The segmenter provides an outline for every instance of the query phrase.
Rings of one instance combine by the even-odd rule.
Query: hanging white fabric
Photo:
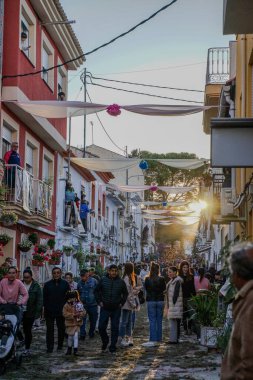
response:
[[[81,167],[83,167],[89,170],[97,171],[102,172],[111,172],[125,170],[135,167],[138,167],[138,165],[140,161],[139,159],[129,159],[125,158],[119,159],[113,159],[91,158],[71,158],[71,161],[75,164]]]
[[[142,185],[138,186],[128,185],[109,185],[116,190],[123,192],[141,192],[147,190],[151,190],[155,187],[148,185]],[[183,194],[187,192],[192,191],[196,188],[194,187],[177,187],[161,186],[157,185],[157,190],[160,190],[161,190],[170,194]],[[156,190],[152,190],[155,191],[157,191]]]
[[[109,105],[74,101],[25,101],[24,102],[7,100],[2,100],[6,103],[14,103],[27,112],[33,115],[48,118],[63,118],[86,115],[103,111],[110,107]],[[182,116],[202,112],[207,109],[212,108],[212,106],[186,105],[166,105],[146,104],[141,105],[132,105],[124,106],[120,105],[119,108],[127,111],[144,115],[155,116]]]
[[[207,161],[208,160],[202,159],[158,159],[157,161],[167,166],[180,169],[187,169],[189,170],[196,169],[204,165]]]

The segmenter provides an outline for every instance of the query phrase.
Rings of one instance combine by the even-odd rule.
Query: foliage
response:
[[[47,245],[45,244],[41,244],[37,246],[37,252],[40,253],[46,253],[48,249]]]
[[[63,249],[64,253],[72,253],[73,249],[73,247],[72,246],[68,246],[64,245],[62,249]]]
[[[40,263],[44,263],[44,262],[49,260],[50,257],[49,256],[46,252],[40,251],[39,252],[39,247],[37,246],[35,246],[34,251],[32,254],[33,258],[33,260],[38,262]]]
[[[54,248],[56,243],[55,239],[51,238],[49,240],[48,238],[47,244],[50,249],[53,249]]]
[[[101,278],[104,274],[104,270],[102,265],[99,261],[95,267],[95,273],[97,273]]]
[[[203,174],[206,170],[205,166],[192,170],[179,169],[166,166],[151,159],[197,159],[196,154],[184,152],[178,153],[166,153],[164,154],[152,153],[148,151],[143,151],[139,152],[137,149],[132,151],[130,157],[136,157],[148,159],[149,169],[146,170],[145,175],[145,184],[150,186],[152,182],[155,182],[161,186],[194,186],[199,185],[200,181],[202,180]],[[152,191],[146,191],[145,196],[146,200],[169,201],[184,200],[188,200],[190,201],[196,198],[198,190],[183,194],[171,195],[158,189],[154,194]]]
[[[228,345],[229,340],[231,335],[232,330],[232,326],[233,325],[229,324],[227,325],[226,325],[221,333],[221,334],[218,335],[217,340],[217,347],[222,351],[220,352],[225,353],[225,351]]]
[[[34,233],[30,233],[28,236],[28,238],[32,243],[34,245],[38,243],[39,238],[37,233],[33,232]]]
[[[14,212],[6,210],[2,210],[1,218],[1,222],[6,223],[16,224],[18,220],[18,217]]]
[[[217,311],[218,301],[218,293],[215,291],[209,292],[211,291],[206,291],[193,296],[190,300],[190,304],[193,310],[192,319],[193,319],[202,326],[217,327],[217,323],[218,315]],[[213,325],[216,324],[216,326]]]
[[[27,250],[28,252],[29,248],[30,250],[33,244],[28,238],[24,238],[19,244],[18,242],[18,248],[22,251]]]
[[[79,267],[80,270],[84,268],[85,258],[85,254],[81,245],[81,243],[79,243],[75,253],[73,256],[73,258],[75,258],[77,260]]]
[[[59,250],[55,250],[57,251],[53,251],[50,255],[49,260],[49,264],[52,265],[56,265],[60,264],[60,261],[62,254],[63,253]]]
[[[0,234],[0,244],[6,245],[11,239],[11,238],[8,234],[4,233],[2,234]]]

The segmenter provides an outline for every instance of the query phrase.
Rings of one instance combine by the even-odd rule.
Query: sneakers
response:
[[[132,336],[128,338],[128,344],[131,348],[134,344],[133,341],[133,337]]]
[[[127,339],[123,338],[120,343],[120,347],[125,348],[125,347],[129,347],[129,341],[128,343]]]
[[[142,346],[145,347],[153,347],[157,346],[157,342],[151,341],[150,341],[143,343]]]

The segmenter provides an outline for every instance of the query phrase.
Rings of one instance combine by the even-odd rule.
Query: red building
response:
[[[1,233],[5,232],[11,236],[11,241],[4,247],[5,257],[0,257],[0,265],[6,257],[16,257],[19,266],[19,253],[16,248],[22,237],[31,232],[37,232],[41,240],[55,236],[55,227],[57,172],[57,153],[63,154],[66,150],[66,141],[67,123],[66,119],[45,119],[33,116],[25,112],[17,104],[4,103],[4,100],[59,100],[67,99],[67,92],[68,70],[75,70],[84,62],[82,58],[55,69],[46,71],[51,67],[72,59],[83,54],[83,52],[71,26],[66,24],[67,18],[59,0],[5,0],[3,18],[2,87],[1,130],[0,156],[4,157],[5,152],[9,150],[12,142],[17,141],[19,145],[19,152],[21,159],[21,166],[14,165],[11,170],[7,165],[5,182],[8,186],[5,197],[7,209],[15,212],[19,218],[18,223],[11,227],[0,226]],[[14,75],[32,73],[43,69],[42,73],[26,76],[8,77]],[[11,186],[7,177],[11,172],[15,172]]]

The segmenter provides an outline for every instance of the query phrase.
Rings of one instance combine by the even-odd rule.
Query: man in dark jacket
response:
[[[97,302],[101,307],[99,323],[99,332],[101,337],[102,343],[102,351],[105,351],[109,343],[109,337],[107,333],[107,327],[110,318],[111,320],[111,343],[108,350],[112,353],[116,353],[116,344],[118,339],[120,318],[121,312],[121,308],[125,303],[127,299],[128,293],[126,285],[124,281],[119,277],[118,273],[118,269],[116,265],[112,263],[108,270],[108,274],[101,279],[95,291],[95,295]]]
[[[47,330],[46,331],[46,336],[47,352],[52,354],[54,346],[54,324],[55,319],[58,331],[58,350],[62,350],[63,344],[65,331],[64,318],[62,314],[63,307],[65,303],[65,298],[66,294],[70,289],[69,283],[61,278],[62,272],[60,268],[54,267],[52,270],[52,274],[53,278],[44,284],[43,293],[44,312],[46,323]]]
[[[90,325],[89,332],[89,337],[93,339],[96,326],[98,315],[98,308],[96,299],[94,293],[96,287],[98,283],[97,280],[89,275],[89,269],[82,269],[80,273],[81,279],[78,284],[77,289],[79,293],[80,297],[89,318]],[[80,330],[80,338],[85,341],[86,333],[86,315],[83,319],[83,323]]]

